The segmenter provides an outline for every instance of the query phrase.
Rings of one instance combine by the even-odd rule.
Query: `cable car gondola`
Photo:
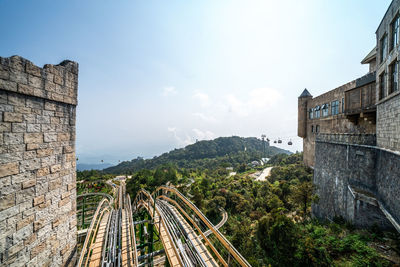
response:
[[[294,144],[292,142],[291,139],[288,143],[289,146],[290,144],[290,146]]]
[[[281,138],[280,140],[279,138],[278,143],[281,144],[282,142]]]

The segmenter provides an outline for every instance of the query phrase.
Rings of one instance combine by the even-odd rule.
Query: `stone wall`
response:
[[[380,23],[377,29],[376,34],[377,53],[376,57],[377,61],[377,81],[379,76],[384,71],[388,72],[388,65],[392,63],[395,59],[396,60],[399,54],[400,46],[392,47],[390,42],[392,33],[390,28],[390,24],[391,24],[395,16],[398,14],[400,5],[400,0],[393,0],[390,5]],[[387,39],[387,53],[385,58],[381,58],[381,45],[382,45],[380,41],[385,34],[388,38]],[[377,82],[377,89],[376,99],[379,99],[378,89],[379,83]],[[386,77],[387,81],[389,80],[389,77]]]
[[[389,99],[377,105],[377,145],[380,147],[396,151],[400,151],[400,92],[395,95]]]
[[[376,89],[377,109],[377,140],[378,146],[384,148],[396,151],[400,151],[400,92],[398,87],[398,91],[392,92],[388,89],[391,87],[390,72],[390,65],[400,60],[400,45],[398,44],[394,46],[391,45],[391,36],[392,38],[391,24],[396,16],[399,14],[400,4],[400,0],[393,0],[390,5],[376,32],[377,44],[377,82]],[[380,41],[385,36],[387,36],[388,46],[386,57],[382,58],[381,56],[382,45]],[[378,82],[378,77],[380,77],[383,76],[385,80],[384,95],[380,97],[380,82]]]
[[[319,142],[339,143],[342,144],[353,144],[358,145],[375,146],[376,144],[376,135],[374,134],[353,134],[341,133],[343,134],[336,133],[330,134],[322,133],[317,135],[316,140]]]
[[[29,61],[17,56],[7,58],[0,58],[0,217],[0,265],[25,266],[60,266],[72,263],[76,248],[76,188],[75,133],[75,116],[77,100],[78,74],[78,64],[70,61],[64,61],[58,65],[46,65],[41,69]]]
[[[318,136],[316,140],[315,156],[316,160],[313,181],[317,188],[316,193],[319,197],[319,202],[313,205],[313,215],[319,218],[333,219],[335,217],[342,217],[352,222],[357,226],[366,227],[376,224],[385,230],[394,228],[379,207],[383,206],[398,222],[400,217],[400,205],[397,200],[400,186],[400,171],[397,167],[400,162],[400,155],[381,150],[374,145],[375,139],[373,135],[351,135],[327,134]]]
[[[347,118],[343,108],[344,106],[342,103],[345,96],[345,92],[355,87],[357,81],[355,80],[314,98],[300,99],[299,97],[298,129],[305,129],[305,133],[299,131],[298,135],[303,138],[304,163],[308,166],[314,166],[315,162],[315,142],[318,134],[323,133],[337,133],[342,134],[347,133],[351,134],[355,133],[366,134],[376,134],[376,128],[375,121],[360,119],[355,124]],[[321,109],[320,118],[315,118],[315,112],[313,120],[309,118],[308,112],[304,112],[304,101],[306,101],[306,111],[317,106],[321,106],[326,103],[329,104],[329,116],[323,117]],[[335,115],[331,115],[331,103],[336,100],[339,100],[339,114]],[[362,87],[371,87],[371,84],[367,84]],[[319,131],[317,134],[316,130],[318,126]]]
[[[400,153],[395,153],[379,149],[378,154],[376,166],[376,181],[377,195],[382,201],[385,207],[399,223],[400,221],[400,166]]]
[[[298,136],[304,138],[308,137],[307,136],[307,101],[313,98],[311,96],[307,96],[305,97],[299,97],[298,100]]]

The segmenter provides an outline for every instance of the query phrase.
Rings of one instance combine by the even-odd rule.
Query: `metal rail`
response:
[[[203,266],[251,266],[217,229],[227,221],[227,214],[223,211],[223,218],[217,226],[213,225],[196,206],[176,189],[168,186],[158,187],[152,194],[142,189],[138,192],[132,204],[130,196],[126,194],[125,184],[123,180],[114,193],[115,199],[110,196],[100,202],[93,216],[77,266],[86,266],[92,263],[96,264],[99,256],[98,251],[101,247],[101,266],[141,266],[148,265],[152,266],[154,256],[164,252],[171,267],[182,266],[188,267]],[[150,238],[141,240],[138,247],[136,241],[135,224],[142,228],[140,232],[147,231],[143,223],[149,223]],[[152,230],[153,224],[158,231],[159,238],[165,249],[153,252],[153,234]],[[133,214],[139,212],[143,207],[152,219],[137,222],[133,222]],[[90,263],[91,255],[95,255],[95,262]],[[207,236],[213,233],[212,240]],[[148,245],[147,254],[143,253]],[[98,233],[101,237],[96,240]],[[116,204],[114,210],[112,203]],[[94,194],[86,194],[82,197]]]
[[[169,262],[171,266],[184,266],[180,255],[171,235],[170,228],[169,230],[164,219],[161,215],[161,213],[154,200],[150,193],[143,189],[141,189],[137,194],[134,201],[135,211],[138,211],[141,207],[145,208],[153,219],[155,225],[158,229],[159,234],[164,247],[166,250],[166,254]],[[158,217],[158,222],[155,221],[155,217]],[[152,207],[154,207],[154,214],[152,211]]]
[[[103,199],[99,204],[94,215],[89,228],[87,232],[86,238],[83,246],[79,260],[77,266],[82,266],[83,262],[85,261],[84,267],[85,266],[87,266],[87,263],[90,255],[89,254],[90,250],[89,241],[91,245],[96,237],[97,230],[99,226],[101,220],[103,216],[105,211],[109,212],[111,209],[111,205],[108,199]]]
[[[136,245],[135,227],[134,229],[134,227],[135,225],[133,221],[133,216],[132,211],[131,202],[129,194],[127,196],[126,202],[127,200],[127,213],[129,220],[130,243],[133,248],[133,251],[131,248],[131,257],[133,260],[134,265],[135,267],[138,266],[137,243]]]
[[[203,259],[198,250],[191,239],[189,238],[189,234],[186,230],[182,223],[172,211],[166,202],[159,201],[157,205],[159,206],[164,218],[166,218],[167,223],[172,230],[175,243],[178,244],[179,251],[184,261],[186,266],[207,266],[204,259]]]
[[[198,225],[183,209],[177,202],[173,200],[166,196],[162,195],[157,197],[159,199],[164,199],[169,202],[175,205],[186,218],[198,231],[200,235],[205,241],[207,246],[209,246],[213,252],[217,257],[220,262],[223,266],[227,267],[228,265],[224,259],[222,257],[218,251],[214,246],[209,240],[206,235],[205,232],[202,231]]]
[[[176,189],[172,187],[164,186],[160,186],[154,191],[153,195],[164,195],[164,191],[166,192],[170,192],[174,194],[186,204],[190,209],[194,211],[196,215],[200,218],[201,221],[205,223],[210,230],[215,234],[215,236],[221,243],[229,252],[240,265],[241,266],[251,266],[247,261],[233,246],[219,231],[219,230],[214,228],[214,226],[202,212],[188,199]]]

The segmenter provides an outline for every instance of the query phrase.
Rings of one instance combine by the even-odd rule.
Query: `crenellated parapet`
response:
[[[18,55],[7,58],[0,57],[0,247],[0,266],[56,266],[73,265],[76,252],[76,185],[75,128],[78,80],[78,63],[70,61],[64,61],[57,65],[46,64],[42,69]]]
[[[0,89],[8,91],[55,101],[73,105],[77,105],[78,71],[78,63],[72,61],[66,60],[57,65],[47,64],[42,68],[38,67],[28,60],[18,56],[14,56],[7,58],[0,57]]]

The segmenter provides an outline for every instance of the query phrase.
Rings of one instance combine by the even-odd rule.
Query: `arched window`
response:
[[[329,104],[323,104],[322,107],[322,115],[325,117],[329,115]]]
[[[309,119],[313,119],[314,117],[314,113],[312,108],[310,109],[309,110]]]
[[[315,118],[320,118],[320,113],[321,107],[320,106],[316,106],[315,109]]]

